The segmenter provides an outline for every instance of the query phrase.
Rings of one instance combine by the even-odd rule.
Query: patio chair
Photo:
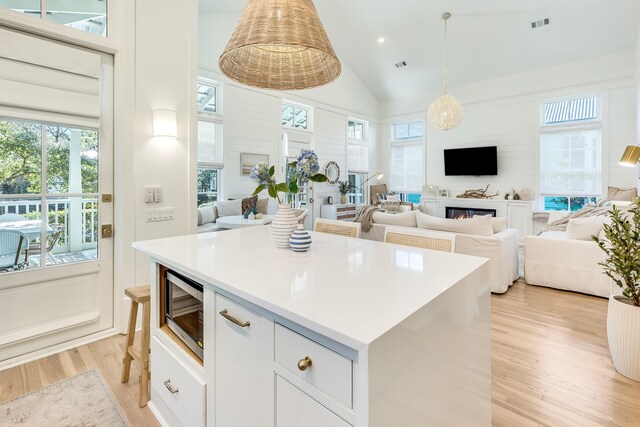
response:
[[[52,253],[52,251],[55,247],[59,241],[64,231],[65,227],[63,224],[51,225],[52,231],[47,234],[47,245],[45,249],[46,253],[46,257],[54,264],[56,263],[56,260]],[[28,249],[31,254],[40,254],[42,249],[41,246],[41,241],[37,239],[37,241],[30,243]]]
[[[14,230],[0,230],[0,271],[8,271],[21,269],[28,265],[29,248],[28,237],[22,232]],[[21,254],[24,254],[24,260],[20,261]]]

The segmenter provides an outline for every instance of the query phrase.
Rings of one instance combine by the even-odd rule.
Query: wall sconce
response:
[[[621,166],[631,167],[635,167],[638,162],[640,158],[640,146],[627,146],[619,162]]]
[[[163,109],[153,109],[153,136],[163,138],[177,138],[177,115],[176,111]]]

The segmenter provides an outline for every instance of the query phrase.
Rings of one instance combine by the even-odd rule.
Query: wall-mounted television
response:
[[[498,175],[497,154],[497,146],[486,146],[484,147],[476,147],[453,149],[444,149],[444,158],[445,176],[469,176]]]

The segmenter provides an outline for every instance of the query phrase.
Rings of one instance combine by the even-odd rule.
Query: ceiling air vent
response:
[[[545,18],[540,20],[531,22],[531,28],[534,29],[544,26],[549,25],[550,21],[549,18]]]
[[[403,61],[396,63],[395,66],[397,68],[402,68],[408,65],[407,64],[407,63],[404,59]]]

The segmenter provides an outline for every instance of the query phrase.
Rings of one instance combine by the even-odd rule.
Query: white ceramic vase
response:
[[[624,297],[616,295],[609,298],[607,321],[607,334],[609,347],[614,366],[619,373],[627,377],[636,381],[640,381],[640,307],[634,306]]]
[[[290,248],[289,240],[292,233],[296,230],[298,223],[290,205],[286,204],[280,204],[278,210],[271,223],[271,232],[275,243],[278,248],[286,249]]]

